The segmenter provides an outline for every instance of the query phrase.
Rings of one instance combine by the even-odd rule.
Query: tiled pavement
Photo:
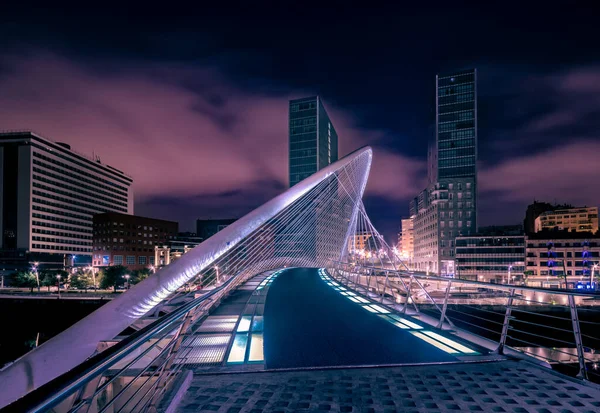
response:
[[[563,413],[600,412],[600,390],[590,387],[555,374],[543,368],[516,361],[500,362],[369,368],[290,371],[231,374],[195,375],[191,385],[177,411],[186,413],[207,411],[230,412],[284,412],[307,411],[356,412],[434,412],[457,411]]]

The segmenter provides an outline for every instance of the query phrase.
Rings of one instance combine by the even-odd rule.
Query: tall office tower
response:
[[[432,272],[442,275],[454,276],[454,259],[455,237],[475,234],[477,230],[477,168],[477,109],[476,70],[472,69],[444,75],[436,75],[436,135],[435,146],[429,150],[428,158],[433,167],[428,168],[429,187],[418,195],[417,214],[414,219],[415,237],[415,263],[418,270]]]
[[[87,256],[91,264],[92,248],[92,218],[94,214],[108,212],[133,213],[132,178],[111,166],[101,163],[99,159],[90,159],[71,150],[69,145],[51,141],[30,132],[0,133],[0,181],[1,185],[0,220],[0,248],[5,252],[13,251],[18,256],[37,254],[33,259],[42,262],[51,255],[57,256]]]
[[[289,101],[289,181],[292,186],[330,164],[338,160],[338,138],[334,127],[319,97],[315,96],[293,100]]]

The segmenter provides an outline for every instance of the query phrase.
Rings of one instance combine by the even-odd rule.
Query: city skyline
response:
[[[204,42],[188,51],[191,40],[208,40],[208,34],[195,26],[182,35],[168,22],[153,26],[159,14],[129,28],[117,18],[113,34],[100,39],[102,14],[86,17],[89,23],[78,36],[71,36],[73,24],[44,25],[34,13],[27,24],[3,24],[0,85],[3,91],[0,102],[5,109],[0,116],[0,129],[31,129],[51,139],[68,142],[76,151],[99,155],[103,161],[134,176],[137,214],[181,220],[183,229],[191,229],[195,218],[222,217],[222,210],[238,217],[287,188],[287,100],[313,94],[321,94],[340,138],[340,157],[365,144],[374,145],[374,168],[364,201],[377,227],[393,242],[401,218],[408,216],[408,200],[425,185],[427,141],[434,139],[434,74],[471,66],[479,67],[480,145],[479,151],[480,225],[519,223],[528,204],[534,199],[592,206],[598,205],[598,175],[597,100],[600,71],[597,60],[586,46],[588,29],[584,11],[567,10],[577,29],[564,23],[542,43],[535,29],[540,22],[526,21],[527,9],[514,23],[515,33],[508,33],[509,44],[503,44],[492,34],[502,23],[484,19],[478,10],[468,12],[482,18],[472,24],[489,26],[473,44],[449,59],[441,42],[438,56],[425,56],[417,46],[429,45],[443,30],[432,31],[435,21],[419,29],[416,23],[425,21],[425,11],[410,9],[401,18],[406,28],[379,28],[356,48],[378,65],[349,65],[355,53],[342,47],[339,52],[327,57],[320,46],[308,51],[306,57],[322,63],[313,68],[289,70],[292,61],[281,40],[267,39],[262,28],[247,36],[261,45],[254,56],[247,55],[226,33],[214,47]],[[385,33],[397,42],[411,29],[422,36],[415,46],[403,41],[395,45],[402,54],[391,57],[386,52],[390,41],[374,47],[367,42]],[[386,9],[369,16],[384,27]],[[49,20],[65,22],[79,13],[75,11]],[[348,25],[360,18],[356,12],[338,25]],[[320,29],[334,41],[340,40],[333,30]],[[561,17],[546,10],[547,24]],[[115,47],[114,36],[123,35],[123,44]],[[460,36],[462,29],[456,29],[446,41]],[[187,22],[183,16],[172,16],[174,22]],[[124,36],[135,29],[144,36]],[[272,22],[269,28],[275,29],[285,22]],[[228,53],[214,53],[217,45]],[[268,59],[274,60],[272,65],[261,66]],[[296,45],[301,39],[294,37],[289,41]],[[576,38],[580,47],[569,47]]]

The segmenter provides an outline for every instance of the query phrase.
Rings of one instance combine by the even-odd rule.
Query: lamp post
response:
[[[128,290],[130,287],[129,278],[130,280],[130,274],[125,274],[124,277],[126,280],[126,285],[127,283],[126,289]]]
[[[58,297],[60,300],[60,283],[61,275],[56,275],[57,281],[57,285]]]
[[[37,261],[33,263],[33,270],[35,274],[36,278],[37,285],[38,291],[39,293],[40,291],[40,286],[39,275],[38,271],[39,261],[38,263]]]

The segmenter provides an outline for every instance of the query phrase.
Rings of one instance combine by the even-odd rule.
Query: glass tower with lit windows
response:
[[[338,147],[337,134],[319,96],[314,96],[289,101],[289,181],[292,186],[330,164],[338,160]]]
[[[434,145],[429,149],[428,158],[429,185],[412,203],[411,212],[414,216],[415,247],[415,259],[416,269],[448,276],[455,276],[455,237],[474,235],[477,231],[477,82],[477,73],[475,68],[436,76],[436,137]]]

